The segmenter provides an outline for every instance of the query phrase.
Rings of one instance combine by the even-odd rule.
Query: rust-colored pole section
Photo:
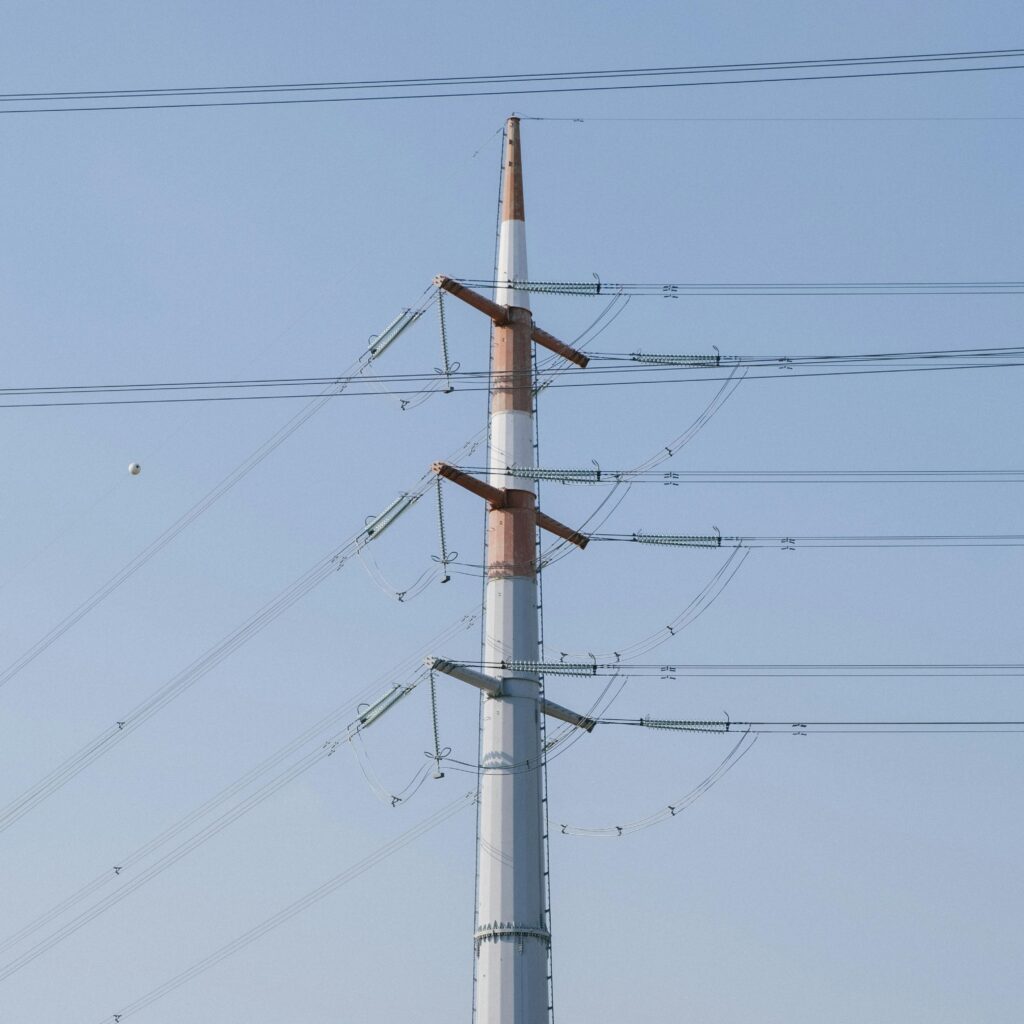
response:
[[[493,327],[491,399],[491,482],[497,484],[496,475],[510,465],[533,466],[532,314],[528,308],[508,307],[508,324]],[[488,577],[535,577],[536,519],[534,485],[532,481],[505,477],[505,508],[490,510],[488,520]],[[525,453],[528,460],[525,464],[517,461]],[[502,453],[512,457],[507,462]]]

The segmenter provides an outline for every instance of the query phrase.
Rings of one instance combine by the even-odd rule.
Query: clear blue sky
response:
[[[437,274],[491,275],[500,129],[510,112],[551,119],[522,122],[530,269],[534,279],[629,281],[1021,280],[1022,71],[849,81],[395,103],[0,116],[0,306],[4,387],[339,374]],[[701,802],[664,824],[620,839],[551,838],[556,1021],[699,1021],[705,1024],[1007,1024],[1020,1018],[1021,735],[767,736]],[[292,82],[695,64],[1009,48],[1024,40],[1020,3],[545,4],[347,3],[8,3],[0,17],[0,92]],[[406,411],[388,396],[337,398],[95,610],[0,689],[0,803],[7,804],[217,643],[485,423],[484,395],[455,392]],[[480,602],[479,578],[461,574],[401,603],[393,595],[435,568],[436,524],[429,495],[365,555],[348,563],[115,748],[0,835],[0,943],[366,687],[411,678],[389,672]],[[420,771],[433,740],[426,686],[365,734],[365,765],[347,744],[122,902],[0,984],[3,1020],[97,1024],[438,810],[473,785],[453,767],[394,809],[367,784],[364,769],[395,793]],[[294,401],[0,410],[0,645],[5,666],[27,650],[231,471],[300,407]],[[472,969],[474,820],[468,809],[323,901],[131,1018],[147,1024],[468,1020]],[[675,639],[639,660],[662,663],[1023,662],[1020,551],[939,549],[755,551],[712,607]],[[1003,469],[1023,466],[1019,368],[975,372],[748,381],[671,464],[676,469]],[[773,356],[1017,345],[1022,296],[635,298],[592,348]],[[731,485],[632,489],[605,528],[736,535],[1021,533],[1020,485]],[[1023,718],[1019,679],[633,679],[612,707],[613,715],[781,720]],[[545,633],[554,651],[618,650],[672,622],[723,563],[724,553],[596,544],[545,573]],[[551,820],[584,827],[643,819],[697,785],[726,755],[731,738],[599,728],[550,764]],[[635,466],[682,432],[712,398],[714,384],[549,391],[541,400],[542,464]],[[476,759],[476,698],[465,686],[439,681],[440,740],[463,762]],[[441,360],[433,309],[378,364],[386,372],[431,371]],[[572,340],[599,314],[602,300],[537,296],[535,319],[554,334]],[[448,541],[466,563],[480,562],[480,510],[474,498],[448,493]],[[451,354],[466,370],[486,367],[487,325],[448,303]],[[571,523],[591,514],[595,493],[549,486],[544,508]],[[554,699],[583,707],[598,695],[595,680],[552,680]],[[470,631],[434,653],[474,659],[479,635]],[[31,943],[0,953],[1,968]]]

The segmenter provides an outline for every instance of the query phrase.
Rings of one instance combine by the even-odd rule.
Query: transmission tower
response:
[[[507,474],[510,467],[534,468],[534,342],[583,367],[588,358],[534,325],[527,292],[516,285],[528,281],[519,119],[512,117],[506,124],[496,296],[493,301],[444,276],[436,279],[437,285],[487,315],[493,321],[489,413],[489,483],[440,462],[434,471],[488,502],[483,661],[493,675],[434,658],[432,666],[482,690],[478,849],[477,917],[474,938],[476,959],[476,1021],[480,1024],[540,1024],[550,1018],[550,935],[547,904],[543,760],[541,714],[548,714],[589,730],[594,722],[545,700],[538,673],[521,669],[540,660],[537,570],[537,529],[543,529],[584,548],[588,539],[537,510],[535,481]]]

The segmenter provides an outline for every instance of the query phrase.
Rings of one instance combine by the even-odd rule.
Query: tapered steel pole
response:
[[[538,661],[538,606],[535,556],[537,524],[535,488],[531,480],[506,476],[507,466],[534,467],[533,386],[531,340],[533,325],[528,293],[512,284],[528,280],[519,120],[511,117],[507,123],[496,302],[508,310],[506,322],[493,328],[490,410],[490,483],[507,491],[503,507],[489,509],[484,656],[490,673],[502,680],[500,696],[484,696],[482,706],[476,953],[476,1024],[543,1024],[549,1017],[548,959],[550,942],[546,906],[539,679],[535,675],[496,668],[505,660]]]

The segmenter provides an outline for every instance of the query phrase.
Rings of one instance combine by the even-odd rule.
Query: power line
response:
[[[1024,49],[995,50],[775,62],[616,69],[594,71],[321,82],[282,83],[274,85],[198,86],[146,89],[83,90],[56,92],[19,92],[0,95],[0,103],[78,103],[74,105],[0,108],[2,114],[239,106],[258,106],[362,102],[642,90],[724,85],[929,75],[1022,69],[1024,64],[983,62],[1022,59]],[[900,65],[930,63],[950,64],[973,61],[973,66],[897,69]],[[79,101],[142,99],[161,102],[85,104]],[[294,96],[294,93],[346,93],[342,95]],[[727,76],[692,80],[693,75]],[[233,97],[263,95],[263,99],[238,99]],[[887,70],[851,70],[876,66]],[[472,88],[476,86],[506,86],[502,88]],[[752,75],[756,77],[727,77],[731,75]],[[165,102],[185,98],[189,102]],[[789,74],[797,70],[808,74]]]
[[[638,117],[590,116],[561,117],[520,115],[520,120],[538,122],[546,121],[568,123],[605,122],[634,123],[722,123],[735,122],[739,123],[834,122],[954,122],[1017,121],[1024,120],[1024,116],[1016,115],[873,116],[728,116]]]
[[[450,642],[477,622],[478,614],[470,612],[438,634],[419,654],[409,656],[301,732],[282,747],[136,849],[118,857],[116,867],[108,868],[40,915],[0,941],[0,953],[4,953],[118,878],[130,885],[119,888],[115,894],[62,927],[13,962],[0,967],[0,980],[41,954],[163,870],[179,860],[301,773],[332,754],[340,743],[358,733],[394,704],[390,703],[371,718],[364,703],[395,679],[405,680],[404,684],[395,684],[384,699],[398,698],[410,692],[427,675],[422,659],[440,643]],[[237,797],[234,803],[211,824],[205,826],[169,854],[160,858],[158,870],[147,868],[145,876],[132,876],[131,869],[144,862],[187,829]],[[259,800],[252,794],[242,797],[244,791],[311,743],[312,749],[301,755],[278,777],[259,790]],[[360,716],[341,733],[330,732],[357,710]]]
[[[0,688],[5,685],[128,580],[271,455],[325,406],[329,398],[341,393],[373,364],[379,352],[367,351],[347,368],[343,376],[321,379],[322,387],[314,393],[303,396],[312,400],[287,420],[228,474],[82,602],[18,657],[0,670]],[[416,309],[423,309],[424,292]]]
[[[5,829],[59,789],[150,717],[187,689],[280,614],[343,565],[352,552],[352,545],[364,546],[416,500],[433,482],[433,474],[429,474],[351,540],[323,558],[303,576],[235,630],[130,712],[124,719],[109,727],[24,792],[0,811],[0,832]],[[123,581],[119,574],[87,602],[62,621],[0,676],[0,683],[8,680],[57,639]],[[728,386],[723,386],[705,410],[683,434],[646,463],[645,467],[663,460],[681,447],[710,417],[728,394]],[[471,455],[484,439],[481,432],[466,442],[451,461]],[[137,559],[126,568],[144,565]],[[546,387],[550,380],[548,375],[539,387]],[[319,408],[319,403],[313,403],[312,409]]]
[[[672,817],[685,810],[709,790],[745,756],[759,739],[751,730],[741,732],[738,740],[718,766],[695,787],[643,818],[626,823],[595,827],[584,827],[559,823],[560,834],[573,836],[598,837],[619,837],[651,827]]]
[[[228,634],[130,710],[122,719],[113,723],[7,804],[0,808],[0,832],[4,831],[65,785],[182,694],[306,595],[343,567],[350,558],[376,539],[402,514],[410,508],[434,483],[434,473],[429,473],[353,536],[327,553],[297,579]],[[480,441],[472,440],[461,451],[472,452]],[[45,639],[51,644],[60,635],[52,631]]]
[[[930,733],[967,732],[1019,732],[1024,725],[1024,720],[852,720],[814,721],[804,718],[788,720],[751,721],[727,718],[718,720],[678,720],[643,717],[638,719],[626,718],[597,718],[597,724],[601,725],[638,727],[659,730],[695,733],[724,733],[789,734],[811,730],[827,732],[840,730],[866,734],[906,734],[910,732]]]
[[[1014,347],[921,352],[885,353],[839,356],[777,357],[719,357],[696,357],[690,356],[596,355],[591,358],[618,363],[644,361],[644,365],[591,366],[583,377],[576,368],[552,369],[544,388],[631,386],[732,380],[732,375],[667,376],[682,369],[745,369],[744,379],[764,380],[976,369],[1003,369],[1024,366],[1024,347]],[[164,384],[96,385],[7,389],[6,397],[42,397],[42,401],[0,403],[0,408],[71,407],[299,399],[329,399],[341,397],[413,397],[434,394],[441,379],[436,373],[382,375],[371,377],[364,374],[328,378],[270,379],[266,381],[208,382],[172,382]],[[463,384],[450,392],[473,393],[489,390],[485,371],[452,371],[445,379]],[[260,393],[264,388],[302,386],[323,380],[333,381],[332,391]],[[218,388],[256,390],[256,394],[176,394],[191,390],[210,391]],[[143,393],[146,397],[98,398],[94,395]],[[759,374],[746,372],[749,367],[771,368],[776,372]],[[85,395],[73,400],[53,401],[64,395]],[[423,383],[424,387],[385,386]],[[886,366],[897,362],[926,365]],[[174,392],[176,397],[166,397],[162,391]],[[802,372],[801,367],[820,367]],[[514,380],[515,373],[503,375]]]
[[[487,671],[504,670],[527,671],[550,675],[581,677],[605,676],[609,674],[669,678],[912,678],[1024,678],[1024,664],[1018,663],[864,663],[776,664],[762,663],[740,664],[647,663],[607,662],[523,662],[507,660],[495,663],[477,663],[473,666]]]
[[[606,282],[598,280],[582,281],[504,281],[459,276],[458,281],[468,287],[478,290],[502,287],[542,294],[574,296],[620,295],[673,298],[689,295],[701,296],[808,295],[839,296],[844,295],[878,295],[1019,294],[1024,292],[1024,282],[1007,280],[993,281],[884,281],[868,282],[846,281],[824,282]]]
[[[1024,482],[1024,469],[965,470],[961,469],[895,470],[876,469],[846,470],[657,470],[604,469],[597,466],[589,468],[506,467],[507,476],[582,485],[614,484],[620,482],[674,486],[698,483],[736,483],[740,484],[795,483],[850,483],[867,484],[890,483],[1011,483]],[[494,472],[493,468],[482,466],[463,466],[458,468],[465,472],[481,475]]]
[[[590,360],[608,363],[641,363],[643,366],[591,366],[587,375],[641,373],[655,367],[663,370],[683,367],[708,369],[734,365],[779,367],[784,369],[807,365],[851,365],[896,361],[920,361],[1024,357],[1024,346],[988,346],[956,349],[883,351],[851,354],[764,357],[760,356],[723,356],[719,353],[694,355],[663,354],[639,352],[625,353],[588,353]],[[453,368],[439,376],[438,371],[371,374],[361,365],[359,371],[319,376],[252,378],[115,383],[34,385],[0,388],[0,395],[9,397],[111,394],[123,393],[312,386],[360,383],[438,383],[440,376],[461,381],[483,381],[489,378],[488,370],[465,370]],[[545,372],[555,376],[579,373],[577,367],[553,367]],[[520,374],[513,371],[501,374],[502,381],[515,380]]]
[[[947,361],[971,358],[1010,358],[1024,354],[1024,346],[992,346],[952,349],[910,350],[829,354],[818,353],[799,356],[768,356],[722,355],[714,345],[714,353],[655,353],[640,351],[625,353],[591,353],[590,358],[597,361],[635,363],[652,366],[716,368],[723,365],[764,366],[787,370],[797,366],[861,365],[870,363]]]
[[[963,547],[1024,547],[1024,535],[884,535],[786,536],[776,537],[704,535],[673,535],[649,533],[638,531],[631,533],[595,533],[587,535],[589,541],[618,542],[693,548],[774,548],[784,550],[794,550],[798,548],[882,548]]]
[[[651,366],[661,369],[694,368],[715,368],[739,364],[746,366],[778,366],[859,364],[881,362],[1024,357],[1024,345],[962,349],[902,351],[831,355],[760,357],[711,354],[692,355],[634,353],[588,353],[590,359],[607,363],[642,363],[644,366],[593,366],[588,368],[588,375],[617,373],[622,374],[647,372]],[[362,371],[340,375],[120,383],[33,385],[0,388],[0,395],[9,397],[111,394],[174,391],[316,386],[361,383],[438,383],[438,371],[372,374]],[[489,377],[487,370],[464,370],[452,368],[442,376],[461,381],[483,381]],[[548,372],[556,376],[579,373],[576,367],[554,367]],[[526,371],[501,373],[502,381],[514,380]]]
[[[0,101],[97,98],[121,98],[129,96],[169,96],[291,91],[358,89],[370,87],[409,88],[437,85],[453,85],[559,81],[641,77],[724,72],[899,63],[994,59],[1024,56],[1024,49],[1006,49],[893,55],[878,57],[805,59],[792,61],[705,65],[642,67],[564,72],[518,73],[481,75],[260,84],[252,85],[186,86],[138,89],[0,93]]]
[[[101,407],[132,405],[291,400],[323,397],[327,399],[344,398],[419,397],[435,393],[436,388],[391,388],[340,392],[325,396],[315,392],[213,395],[174,397],[7,403],[0,403],[0,409],[27,409]],[[1006,369],[1024,366],[1024,356],[1020,358],[995,362],[964,363],[955,365],[818,371],[763,374],[748,374],[744,380],[773,380],[778,381],[810,378],[859,376],[981,369]],[[596,373],[588,370],[589,379],[554,381],[545,384],[545,389],[619,387],[628,387],[729,381],[732,377],[708,375],[680,377],[642,378],[627,376],[631,371],[623,368],[614,372],[627,377],[619,380],[594,380]],[[466,394],[488,392],[488,385],[455,387],[450,393]],[[656,373],[675,368],[644,367],[643,373]]]
[[[343,742],[353,740],[368,723],[359,717],[342,730],[328,737],[262,785],[231,805],[139,873],[129,878],[118,888],[85,909],[11,961],[0,966],[0,981],[5,980],[79,930],[201,846],[313,767],[331,756]],[[222,802],[220,797],[233,795],[270,769],[265,762],[199,809],[199,816],[194,814],[173,826],[145,848],[147,855]],[[34,931],[86,897],[112,876],[108,872],[17,933],[18,939]],[[391,692],[389,708],[418,684],[418,679]],[[120,866],[112,873],[119,876],[125,864]]]
[[[193,969],[189,969],[189,972],[186,972],[187,976],[186,978],[184,975],[178,976],[180,978],[184,981],[188,980],[188,978],[193,977],[194,977],[196,973],[200,973],[197,970],[196,972],[194,968]],[[135,1006],[135,1009],[139,1009],[136,1005],[132,1005]],[[229,953],[225,953],[225,955],[229,955]],[[162,990],[160,994],[164,994]],[[156,996],[154,997],[160,997],[158,996],[160,995]],[[183,982],[178,982],[178,983],[182,983]],[[131,1011],[134,1012],[134,1011],[135,1010]]]
[[[292,903],[155,988],[124,1006],[119,1012],[104,1017],[101,1024],[108,1024],[126,1019],[250,944],[324,898],[449,819],[459,811],[475,802],[476,794],[471,792],[446,805],[422,821]]]

